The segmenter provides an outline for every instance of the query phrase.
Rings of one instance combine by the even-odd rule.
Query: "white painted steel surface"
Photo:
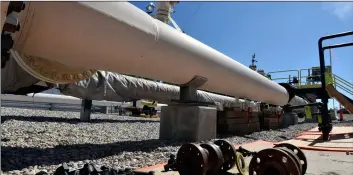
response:
[[[225,55],[198,41],[153,18],[128,2],[28,2],[26,9],[20,13],[21,29],[16,35],[14,49],[25,54],[44,58],[75,67],[103,70],[141,76],[156,79],[175,84],[183,84],[188,82],[196,75],[205,77],[209,80],[200,89],[268,103],[276,105],[284,105],[288,103],[289,97],[288,92],[281,86],[267,79],[254,71]]]

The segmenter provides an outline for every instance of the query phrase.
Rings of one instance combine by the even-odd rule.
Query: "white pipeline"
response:
[[[200,89],[276,105],[286,105],[289,100],[289,95],[285,88],[259,74],[229,57],[191,37],[174,29],[160,21],[153,18],[128,2],[29,2],[25,10],[20,14],[19,19],[22,23],[20,31],[16,33],[14,50],[27,55],[58,61],[63,64],[75,67],[110,71],[156,79],[179,85],[189,82],[196,75],[209,79]]]

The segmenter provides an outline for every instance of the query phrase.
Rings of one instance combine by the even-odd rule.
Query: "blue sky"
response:
[[[198,40],[227,55],[237,61],[248,66],[251,64],[251,54],[256,53],[257,66],[266,72],[291,69],[301,69],[319,65],[318,48],[317,43],[319,38],[326,35],[353,30],[353,2],[181,2],[175,6],[176,13],[172,15],[177,24],[189,35]],[[333,72],[346,80],[353,82],[353,47],[347,47],[333,50]],[[353,41],[353,36],[340,39],[336,39],[325,43],[330,44],[335,44]],[[130,2],[143,10],[149,2]],[[327,51],[327,63],[329,63],[329,55]]]

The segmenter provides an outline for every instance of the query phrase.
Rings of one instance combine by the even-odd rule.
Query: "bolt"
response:
[[[74,79],[73,78],[73,76],[71,75],[67,75],[66,73],[65,78],[65,79],[70,80]]]
[[[52,78],[56,80],[60,79],[60,77],[57,73],[53,73],[52,76]]]
[[[35,60],[31,59],[30,60],[30,64],[32,67],[33,68],[37,68],[38,66],[38,64]]]
[[[82,79],[83,77],[83,75],[82,74],[78,74],[76,75],[77,79]]]
[[[46,68],[41,68],[40,71],[41,74],[44,75],[48,75],[48,70],[47,72]]]
[[[89,71],[85,71],[84,74],[87,76],[91,76],[92,75],[91,71],[87,70]]]

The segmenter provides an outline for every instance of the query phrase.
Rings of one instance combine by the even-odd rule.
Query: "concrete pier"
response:
[[[172,105],[168,106],[163,106],[161,110],[160,125],[160,139],[167,140],[176,140],[197,141],[195,142],[206,140],[215,139],[217,130],[217,109],[213,107],[196,106],[178,105]]]

